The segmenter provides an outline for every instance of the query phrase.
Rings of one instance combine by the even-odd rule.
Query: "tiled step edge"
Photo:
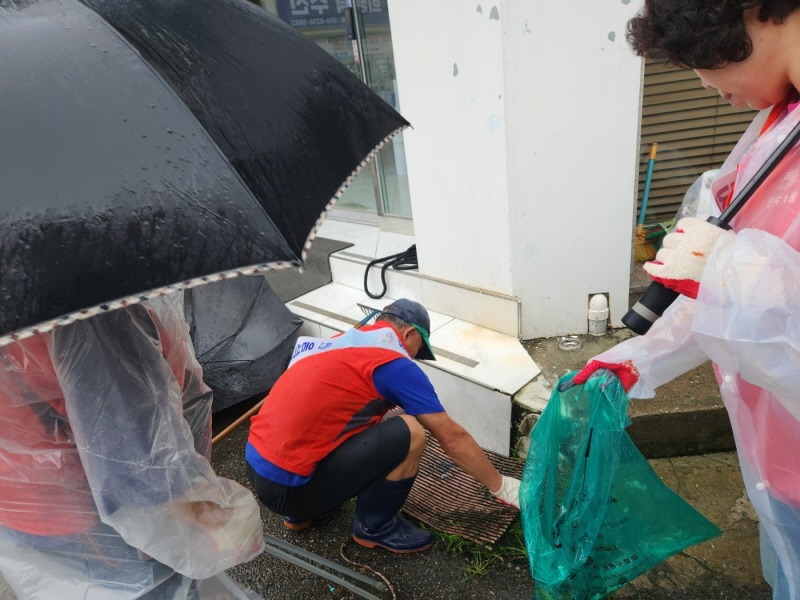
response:
[[[414,299],[425,305],[428,310],[450,315],[454,318],[481,326],[518,339],[520,335],[520,303],[518,298],[426,276],[415,270],[395,270],[390,268],[385,271],[387,288],[386,295],[395,298],[406,297]],[[330,255],[331,276],[334,282],[363,291],[365,270],[371,258],[346,250]],[[382,288],[380,264],[370,269],[367,285],[372,294],[380,294]]]
[[[434,347],[438,357],[436,363],[420,362],[421,366],[433,383],[443,404],[452,417],[469,431],[483,448],[508,456],[512,440],[512,395],[538,374],[540,370],[515,338],[431,311]],[[287,303],[287,307],[304,320],[300,334],[315,337],[326,337],[354,326],[364,315],[357,305],[365,303],[366,296],[359,290],[338,284],[330,284]],[[366,300],[368,306],[382,305],[377,300]],[[438,336],[440,346],[435,345]]]

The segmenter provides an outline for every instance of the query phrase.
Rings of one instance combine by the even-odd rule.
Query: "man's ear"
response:
[[[417,330],[412,326],[408,326],[401,331],[401,334],[404,340],[408,340],[413,332]]]

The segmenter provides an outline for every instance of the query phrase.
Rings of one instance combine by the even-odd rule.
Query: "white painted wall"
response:
[[[435,277],[508,294],[512,292],[506,151],[503,63],[503,31],[499,20],[490,18],[490,6],[481,15],[476,10],[476,3],[457,0],[398,0],[389,4],[400,106],[413,128],[404,133],[415,236],[421,273]]]
[[[414,225],[421,274],[521,298],[521,335],[523,339],[585,332],[588,295],[603,292],[610,294],[612,325],[619,325],[627,306],[634,212],[642,63],[631,53],[624,39],[624,26],[641,4],[641,0],[572,3],[535,0],[500,0],[495,2],[452,0],[388,0],[402,114],[413,123],[405,138]]]

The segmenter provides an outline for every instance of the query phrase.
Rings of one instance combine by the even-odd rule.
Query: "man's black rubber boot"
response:
[[[399,516],[398,512],[403,505],[414,483],[415,477],[397,481],[381,480],[358,496],[352,531],[354,541],[363,546],[370,548],[378,546],[395,553],[409,553],[422,551],[431,547],[433,543],[433,536],[430,532],[415,526]]]

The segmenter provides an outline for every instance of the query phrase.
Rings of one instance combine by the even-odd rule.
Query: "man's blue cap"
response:
[[[397,300],[383,309],[383,314],[391,315],[415,327],[422,337],[424,342],[415,358],[425,360],[436,360],[433,354],[429,339],[430,333],[430,319],[427,310],[420,304],[412,300],[403,298]]]

